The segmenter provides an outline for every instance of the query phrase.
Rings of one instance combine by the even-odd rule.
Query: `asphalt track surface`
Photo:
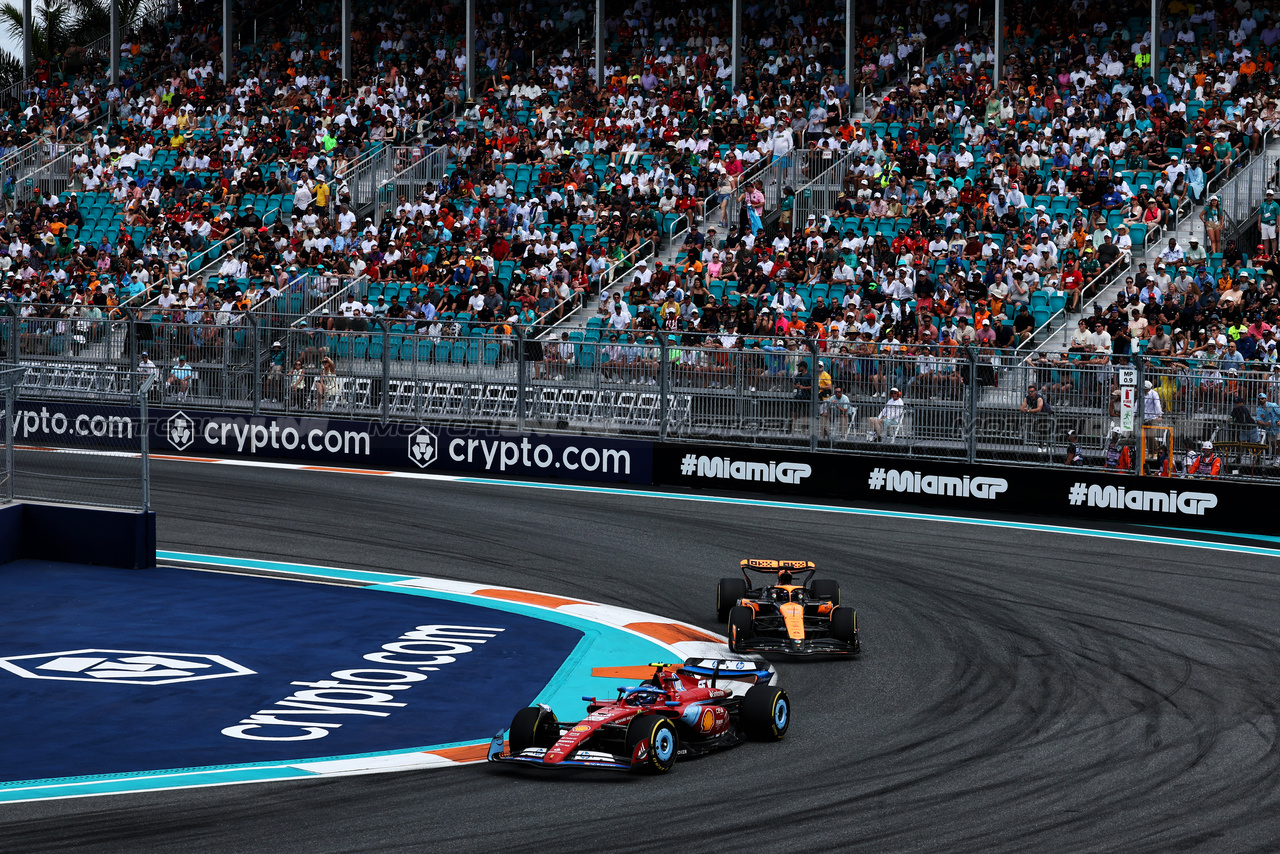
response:
[[[155,462],[153,485],[161,548],[407,572],[509,585],[637,607],[714,629],[714,583],[745,555],[812,558],[858,608],[865,654],[857,661],[780,661],[777,666],[795,709],[788,738],[677,764],[665,778],[512,774],[482,765],[454,769],[18,804],[0,809],[0,851],[287,852],[705,850],[1027,852],[1271,852],[1280,849],[1280,754],[1276,741],[1280,696],[1280,561],[1214,551],[932,522],[463,484]]]

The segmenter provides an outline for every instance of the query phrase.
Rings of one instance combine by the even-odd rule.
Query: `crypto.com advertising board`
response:
[[[276,415],[152,408],[148,415],[151,454],[296,460],[332,465],[416,471],[457,471],[499,475],[644,484],[652,484],[652,446],[649,442],[555,434],[525,434],[457,427],[338,419],[321,416]],[[136,416],[123,407],[56,401],[19,401],[14,419],[15,444],[138,450],[142,428]]]

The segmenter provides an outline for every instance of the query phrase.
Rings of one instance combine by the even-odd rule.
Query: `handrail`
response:
[[[409,185],[410,195],[414,186],[429,184],[442,180],[449,167],[448,146],[434,146],[406,167],[375,187],[373,197],[375,226],[382,226],[383,194],[390,187],[392,193],[396,193],[402,184]],[[397,147],[398,152],[403,147]]]
[[[339,300],[350,294],[362,294],[366,289],[360,285],[369,283],[369,274],[363,274],[357,277],[351,277],[349,281],[341,287],[332,295],[318,304],[292,325],[296,326],[304,325],[306,321],[313,317],[320,317],[326,309],[332,314],[333,308],[341,304]]]
[[[121,305],[129,305],[140,298],[149,297],[136,307],[144,310],[158,302],[159,294],[150,297],[151,289],[161,287],[153,284],[133,296]],[[226,247],[233,243],[243,239],[239,229],[233,226],[231,230],[224,238],[197,251],[207,253],[211,250],[218,247]],[[223,262],[221,257],[217,259],[209,261],[194,272],[189,269],[187,274],[189,278],[213,274],[206,272],[212,267]],[[274,211],[278,213],[282,212],[282,206],[278,205],[267,211],[268,214]]]
[[[744,184],[755,180],[766,171],[775,158],[771,152],[768,157],[763,157],[737,176],[733,190],[729,195],[733,199]],[[719,207],[712,202],[720,193],[715,192],[702,200],[701,216],[705,220],[715,207]]]
[[[1064,322],[1069,309],[1065,307],[1052,313],[1044,323],[1034,329],[1032,335],[1025,344],[1021,343],[1012,347],[1016,351],[1022,351],[1025,347],[1032,352],[1036,351],[1049,342],[1046,340],[1036,344],[1042,331],[1051,332],[1056,319],[1061,317]],[[1125,259],[1123,255],[1101,270],[1094,278],[1091,286],[1107,277],[1107,286],[1115,279],[1115,275],[1109,275],[1110,271],[1117,270],[1120,265],[1125,263]],[[1095,295],[1086,305],[1092,305],[1102,294],[1102,287],[1094,287]],[[1082,302],[1080,308],[1081,313],[1085,312],[1086,304]],[[1134,261],[1130,260],[1127,265],[1132,266]]]
[[[844,190],[844,177],[848,174],[849,167],[858,154],[852,151],[835,152],[841,156],[834,158],[832,163],[810,181],[795,189],[796,206],[793,210],[793,230],[795,226],[795,217],[802,211],[817,210],[830,211],[834,209],[839,193]],[[830,195],[835,194],[832,198],[822,198],[816,203],[812,203],[814,193]],[[805,202],[805,192],[809,193],[810,202]],[[835,190],[830,189],[832,184],[836,186]]]
[[[646,261],[655,255],[658,247],[654,241],[645,241],[633,250],[610,264],[602,273],[600,279],[600,291],[602,292],[628,271],[632,270],[642,261]],[[536,325],[540,325],[542,319],[573,302],[575,295],[570,295],[537,318]],[[537,334],[544,334],[554,330],[569,320],[570,313],[565,313],[560,319],[540,330]],[[682,219],[688,224],[688,219],[682,215],[676,222]]]
[[[1280,125],[1280,120],[1264,130],[1262,140],[1262,150],[1257,156],[1247,147],[1242,151],[1225,167],[1207,181],[1204,194],[1206,200],[1211,196],[1217,194],[1239,174],[1235,172],[1235,167],[1247,159],[1261,156],[1265,153],[1266,149],[1275,139],[1277,129]]]

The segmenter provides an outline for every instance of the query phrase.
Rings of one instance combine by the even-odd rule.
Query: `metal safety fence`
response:
[[[6,391],[6,441],[6,498],[146,510],[150,508],[149,422],[148,402],[160,377],[158,371],[105,368],[81,363],[39,362],[0,370],[0,385],[16,370],[14,391]],[[76,401],[70,409],[65,401]]]
[[[1280,155],[1266,154],[1251,158],[1248,163],[1232,174],[1232,178],[1216,191],[1225,221],[1224,229],[1224,239],[1236,239],[1252,225],[1256,223],[1260,206],[1267,188],[1275,189],[1280,183]]]
[[[22,343],[17,360],[42,382],[40,394],[68,399],[102,399],[104,374],[149,371],[157,380],[147,399],[153,404],[269,414],[307,414],[444,423],[478,427],[570,432],[963,460],[1066,464],[1072,450],[1087,464],[1101,465],[1120,443],[1132,443],[1143,425],[1163,428],[1156,439],[1175,461],[1211,442],[1221,447],[1235,477],[1265,477],[1280,473],[1274,464],[1280,431],[1280,402],[1280,366],[1231,362],[1229,353],[1156,359],[1086,351],[1029,355],[970,343],[887,347],[867,340],[831,341],[631,330],[560,331],[540,339],[523,326],[474,322],[463,313],[410,322],[391,318],[342,317],[314,312],[304,316],[244,316],[228,328],[176,323],[142,349],[135,322],[111,321],[102,328],[114,343],[92,357]],[[10,335],[30,335],[31,321],[10,321]]]

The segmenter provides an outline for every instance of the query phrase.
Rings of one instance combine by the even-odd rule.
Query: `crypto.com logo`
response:
[[[182,411],[178,411],[168,418],[166,424],[167,438],[171,445],[179,451],[185,450],[193,444],[195,435],[195,425],[193,420]]]
[[[0,667],[23,678],[144,685],[161,685],[254,674],[255,672],[222,656],[212,655],[97,649],[82,649],[70,651],[0,658]]]
[[[411,434],[408,441],[408,454],[411,461],[421,468],[426,468],[436,460],[438,455],[438,442],[436,434],[427,428],[423,427]]]

